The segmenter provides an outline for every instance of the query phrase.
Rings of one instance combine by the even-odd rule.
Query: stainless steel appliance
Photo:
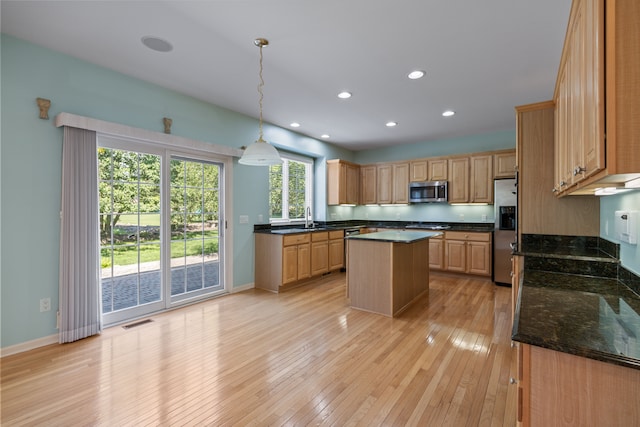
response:
[[[344,233],[345,237],[357,235],[361,234],[360,233],[360,227],[353,227],[349,228],[345,228]],[[347,261],[347,241],[345,238],[344,243],[344,254],[343,267],[340,271],[346,271]]]
[[[515,244],[517,239],[516,225],[517,188],[516,179],[501,179],[494,181],[494,215],[495,221],[493,247],[493,269],[494,283],[502,285],[511,285],[511,258],[512,250],[511,243]]]
[[[409,203],[427,203],[442,202],[446,203],[448,199],[448,185],[447,181],[424,181],[420,182],[411,182],[409,185]]]

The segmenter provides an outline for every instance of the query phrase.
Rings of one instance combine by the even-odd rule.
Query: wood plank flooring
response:
[[[151,317],[154,321],[125,331],[122,327],[109,328],[100,336],[65,345],[53,345],[1,359],[1,425],[107,425],[112,426],[175,425],[252,426],[514,426],[516,386],[508,383],[515,366],[515,352],[510,346],[510,288],[498,287],[486,279],[469,279],[431,273],[430,297],[421,299],[396,319],[351,309],[345,297],[345,274],[338,272],[316,282],[278,295],[255,289],[230,295]]]

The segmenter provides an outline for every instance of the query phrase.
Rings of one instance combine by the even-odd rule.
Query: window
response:
[[[283,161],[281,165],[270,166],[269,173],[269,181],[270,185],[269,192],[269,214],[271,222],[284,222],[304,220],[306,206],[311,207],[312,203],[313,175],[313,159],[280,152]]]

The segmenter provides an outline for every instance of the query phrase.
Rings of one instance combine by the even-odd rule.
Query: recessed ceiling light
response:
[[[153,36],[145,36],[141,38],[141,42],[147,47],[152,50],[159,52],[169,52],[173,50],[173,47],[171,43],[163,39]]]
[[[447,110],[442,113],[442,115],[445,117],[449,117],[454,115],[455,113],[455,112],[451,110]]]
[[[341,92],[337,95],[337,96],[342,99],[347,99],[351,97],[353,95],[349,92],[345,91]]]
[[[326,134],[323,134],[322,133],[321,138],[326,139],[330,138],[330,135]]]
[[[300,127],[300,123],[294,122],[293,121],[290,125],[290,126],[295,128]]]
[[[425,74],[425,72],[421,70],[414,70],[408,74],[408,78],[411,79],[418,79],[422,78]]]
[[[397,122],[393,121],[390,121],[386,123],[386,126],[389,127],[393,127],[397,126]]]

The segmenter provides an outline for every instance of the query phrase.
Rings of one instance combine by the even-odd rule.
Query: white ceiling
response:
[[[332,135],[328,141],[352,150],[419,142],[514,129],[514,106],[547,100],[552,97],[571,0],[223,0],[194,1],[1,1],[2,32],[257,118],[258,114],[258,48],[252,43],[257,36],[269,39],[270,45],[264,48],[264,120],[287,129],[294,120],[302,125],[294,131],[316,138],[325,133]],[[159,53],[142,46],[141,37],[151,35],[170,41],[175,48],[169,53]],[[405,75],[416,68],[426,71],[424,79],[410,81]],[[354,93],[350,100],[339,100],[336,94],[344,89]],[[457,112],[447,119],[440,114],[448,108]],[[395,128],[384,127],[387,121],[398,121]]]

